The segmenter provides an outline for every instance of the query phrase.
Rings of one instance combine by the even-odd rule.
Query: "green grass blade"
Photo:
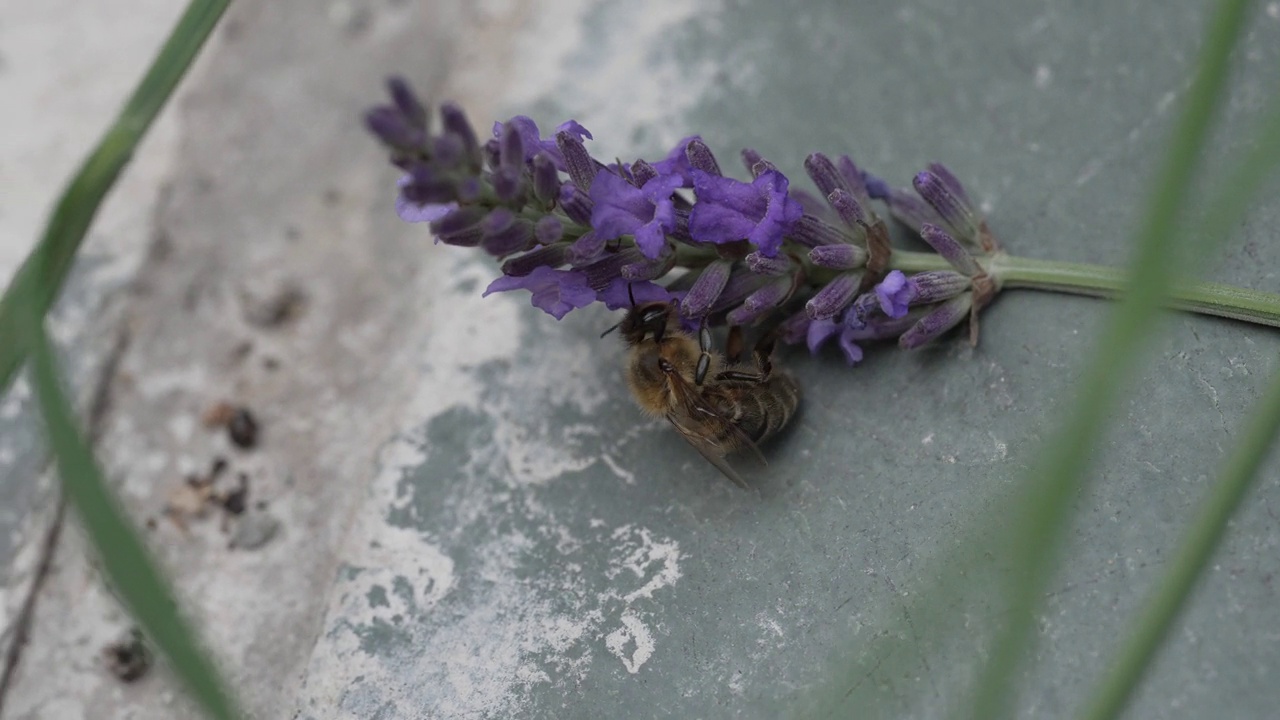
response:
[[[1126,642],[1083,717],[1098,720],[1117,717],[1125,706],[1179,613],[1226,531],[1227,523],[1250,488],[1280,429],[1280,373],[1276,373],[1261,403],[1260,411],[1251,419],[1237,450],[1230,459],[1173,559],[1171,568],[1156,589],[1138,620],[1136,630]]]
[[[131,158],[135,149],[216,24],[230,0],[192,0],[141,82],[127,102],[116,121],[84,163],[57,203],[39,244],[19,269],[0,303],[0,395],[7,389],[27,352],[19,328],[21,320],[18,316],[19,294],[33,301],[42,316],[56,299],[82,241],[103,199]],[[37,254],[44,258],[38,263],[32,262]]]
[[[1006,716],[1013,703],[1015,668],[1029,645],[1036,611],[1056,564],[1073,498],[1081,489],[1091,452],[1103,433],[1109,413],[1119,396],[1118,390],[1132,372],[1153,319],[1169,293],[1179,253],[1174,244],[1191,239],[1177,232],[1177,223],[1214,116],[1226,89],[1230,56],[1248,16],[1249,0],[1222,0],[1212,14],[1194,79],[1173,133],[1170,148],[1155,177],[1155,187],[1137,232],[1129,290],[1111,313],[1081,384],[1080,396],[1065,423],[1053,437],[1026,480],[1026,497],[1010,546],[1013,577],[1021,579],[1011,598],[1008,624],[996,640],[991,659],[979,679],[970,716],[984,719]]]
[[[70,404],[58,381],[54,356],[36,306],[26,304],[28,314],[25,340],[30,350],[32,377],[50,444],[55,455],[65,492],[81,518],[87,534],[99,555],[104,572],[135,619],[162,653],[193,696],[213,718],[229,720],[240,717],[213,664],[203,655],[192,631],[178,614],[176,599],[109,490],[87,444],[76,429]]]
[[[1113,663],[1105,674],[1083,717],[1098,720],[1116,717],[1122,712],[1187,600],[1225,533],[1228,521],[1250,489],[1280,430],[1280,374],[1278,370],[1236,449],[1231,456],[1171,563],[1170,569],[1153,592],[1144,610],[1138,615],[1137,628],[1125,642]],[[1220,228],[1243,213],[1250,199],[1256,195],[1270,175],[1280,166],[1280,92],[1276,92],[1255,143],[1246,151],[1235,172],[1207,213],[1209,226]]]

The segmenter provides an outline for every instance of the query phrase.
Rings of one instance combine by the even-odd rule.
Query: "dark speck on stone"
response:
[[[248,408],[240,407],[235,410],[227,425],[230,439],[237,446],[244,449],[250,449],[256,446],[258,441],[258,423]]]

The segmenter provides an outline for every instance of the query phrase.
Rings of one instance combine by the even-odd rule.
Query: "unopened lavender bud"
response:
[[[750,174],[755,165],[763,161],[763,157],[756,151],[750,148],[744,148],[741,152],[741,157],[744,163],[746,169]]]
[[[940,304],[930,311],[918,322],[899,337],[899,346],[905,349],[915,349],[937,338],[957,325],[968,316],[972,305],[972,293],[965,293]]]
[[[921,225],[919,232],[924,241],[961,273],[970,276],[975,276],[982,273],[982,269],[972,255],[954,238],[938,226],[927,222]]]
[[[505,208],[496,208],[489,212],[481,222],[481,226],[486,235],[494,235],[503,232],[513,224],[516,220],[516,214]]]
[[[840,174],[844,179],[850,192],[859,203],[867,206],[872,198],[867,186],[863,171],[859,169],[848,155],[842,155],[836,160],[836,165]]]
[[[430,227],[432,232],[437,235],[450,234],[474,227],[480,229],[481,222],[487,218],[488,212],[480,208],[468,207],[453,210],[438,220],[431,222]]]
[[[809,255],[810,259],[815,265],[832,269],[845,270],[857,269],[865,266],[868,256],[867,251],[860,247],[851,244],[839,243],[840,244],[821,245],[810,250]]]
[[[583,275],[586,279],[589,286],[598,291],[605,289],[615,279],[622,277],[621,271],[624,266],[643,261],[644,257],[637,248],[629,248],[615,253],[610,253],[581,269]]]
[[[366,113],[365,118],[366,127],[385,144],[401,150],[419,150],[427,137],[423,130],[412,127],[396,109],[388,106],[374,108]]]
[[[792,315],[781,323],[779,327],[780,336],[783,342],[787,344],[796,344],[806,339],[810,325],[813,321],[808,317],[807,313],[802,311]]]
[[[491,254],[497,257],[504,257],[513,253],[527,250],[534,245],[534,238],[533,223],[526,220],[518,220],[497,231],[485,234],[480,243],[481,247]]]
[[[674,212],[674,227],[667,234],[670,238],[687,243],[692,242],[692,237],[689,230],[690,210],[678,207],[677,202],[677,208]],[[674,198],[681,198],[677,194]]]
[[[400,112],[413,127],[426,129],[427,111],[407,82],[402,77],[394,76],[388,79],[388,88],[393,101]]]
[[[927,170],[917,174],[913,180],[914,187],[920,195],[957,234],[958,240],[977,244],[979,224],[967,202],[956,196],[938,176]]]
[[[927,166],[927,170],[935,175],[946,186],[949,191],[965,205],[972,207],[972,204],[963,186],[957,178],[945,166],[940,163],[932,163]]]
[[[730,277],[733,263],[727,260],[717,260],[708,264],[699,275],[681,302],[681,315],[688,318],[701,318],[708,313],[722,293]]]
[[[597,258],[603,250],[606,240],[598,235],[593,231],[588,231],[571,244],[567,254],[567,260],[575,266],[581,266]]]
[[[699,138],[694,137],[686,147],[685,152],[691,168],[701,170],[712,175],[721,177],[722,173],[716,160],[709,147]]]
[[[861,276],[855,273],[843,273],[832,280],[815,294],[806,304],[805,309],[810,318],[814,320],[824,320],[833,318],[846,308],[854,298],[857,292]]]
[[[491,182],[494,193],[498,198],[504,201],[513,201],[520,195],[523,174],[519,171],[515,171],[507,167],[501,167],[492,174]]]
[[[804,166],[806,171],[823,196],[829,196],[834,191],[838,189],[852,195],[852,190],[832,160],[823,154],[819,153],[812,153],[805,159]]]
[[[973,285],[970,277],[953,271],[945,270],[920,272],[910,277],[909,282],[915,287],[915,297],[912,304],[927,304],[952,298],[969,289]]]
[[[893,191],[890,185],[882,179],[876,176],[863,171],[859,171],[862,176],[863,182],[869,198],[884,201],[888,201]]]
[[[662,277],[674,266],[675,258],[674,253],[668,252],[665,256],[654,259],[644,258],[637,262],[624,265],[621,269],[620,273],[623,278],[629,281],[641,281],[652,280]]]
[[[754,322],[785,301],[790,295],[793,288],[793,282],[788,278],[778,278],[768,283],[751,294],[744,300],[742,305],[729,312],[726,317],[727,322],[732,325],[745,325]]]
[[[431,141],[433,160],[445,166],[452,167],[459,165],[464,161],[462,141],[455,136],[447,134],[433,137]]]
[[[495,172],[499,169],[500,165],[501,145],[497,138],[490,138],[482,147],[482,155],[488,167]]]
[[[761,159],[751,166],[750,171],[754,179],[769,172],[777,172],[777,167],[772,163],[765,159]]]
[[[457,188],[457,199],[463,203],[469,203],[474,202],[479,199],[483,191],[483,185],[480,179],[475,177],[468,177],[459,182]]]
[[[851,234],[833,226],[812,214],[804,213],[787,234],[789,238],[802,245],[812,248],[821,246],[853,243],[855,239]]]
[[[499,148],[499,169],[517,175],[524,169],[525,156],[523,139],[515,122],[504,123]]]
[[[534,230],[536,239],[539,244],[545,245],[549,245],[561,239],[564,230],[562,222],[556,217],[552,215],[546,215],[541,218],[535,223]]]
[[[774,279],[759,275],[742,266],[737,266],[731,273],[728,281],[709,311],[712,314],[728,310],[743,303],[748,296],[760,289]]]
[[[580,225],[591,226],[591,219],[594,203],[586,192],[572,183],[566,183],[561,186],[560,199],[560,205],[571,220]]]
[[[447,102],[440,106],[440,115],[444,132],[457,137],[462,144],[464,152],[471,163],[479,163],[479,145],[475,131],[461,107],[453,103]]]
[[[559,199],[561,182],[558,171],[551,156],[543,150],[532,158],[532,170],[533,190],[536,197],[543,203],[544,207],[549,207]]]
[[[402,188],[402,194],[406,200],[417,205],[436,204],[441,204],[450,202],[457,198],[457,187],[454,181],[435,166],[424,163],[414,164],[409,173],[410,179]]]
[[[658,172],[647,162],[641,159],[637,159],[630,167],[633,181],[637,187],[641,187],[651,179],[658,176]]]
[[[556,133],[556,143],[564,157],[569,177],[580,188],[585,191],[589,191],[592,181],[598,170],[595,160],[591,157],[580,137],[576,134],[565,131]]]
[[[538,267],[546,266],[554,268],[564,264],[567,259],[568,246],[562,243],[540,247],[529,252],[507,260],[502,265],[503,274],[509,276],[526,276]]]
[[[865,210],[849,191],[837,188],[827,195],[828,202],[846,224],[850,227],[864,229],[867,224],[867,214]]]
[[[767,257],[756,251],[747,255],[745,259],[748,268],[759,274],[773,276],[781,276],[790,274],[794,270],[794,265],[790,258],[784,254],[772,258]]]

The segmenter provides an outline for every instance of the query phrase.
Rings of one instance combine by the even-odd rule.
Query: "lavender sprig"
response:
[[[571,119],[545,138],[533,120],[521,115],[493,125],[492,138],[481,144],[461,108],[447,103],[440,107],[438,127],[432,129],[429,111],[402,79],[389,80],[391,103],[367,111],[366,127],[388,149],[391,163],[402,170],[395,209],[406,222],[428,222],[437,242],[481,249],[502,260],[502,274],[484,293],[529,290],[533,305],[558,318],[599,301],[611,310],[651,301],[677,302],[685,324],[777,325],[784,343],[805,343],[814,353],[833,339],[849,363],[861,361],[865,342],[897,339],[902,348],[916,348],[935,340],[968,319],[972,344],[977,342],[978,315],[1006,285],[1109,295],[1120,287],[1109,269],[1016,258],[1005,255],[965,187],[946,167],[933,163],[913,178],[912,189],[899,189],[858,167],[848,156],[810,155],[803,165],[820,194],[817,198],[795,187],[777,167],[751,149],[741,153],[752,180],[728,178],[711,150],[698,135],[685,137],[661,159],[605,162],[590,155],[591,132]],[[1244,314],[1215,299],[1250,292],[1204,286],[1188,292],[1187,309],[1278,325],[1280,312]],[[883,202],[891,215],[919,233],[934,254],[891,249],[887,227],[871,206]]]

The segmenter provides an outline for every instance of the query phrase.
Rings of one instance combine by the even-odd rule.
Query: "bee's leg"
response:
[[[716,379],[763,384],[768,381],[772,371],[771,358],[778,334],[777,332],[771,332],[760,338],[753,350],[753,356],[757,369],[755,373],[739,370],[726,370],[719,373]]]
[[[699,340],[700,354],[695,373],[695,384],[701,387],[710,368],[711,354],[711,346],[712,340],[710,330],[708,329],[704,320],[699,329],[698,336]]]
[[[741,359],[744,347],[743,334],[741,326],[735,325],[729,328],[728,337],[726,343],[726,350],[725,357],[728,364],[737,364]]]

